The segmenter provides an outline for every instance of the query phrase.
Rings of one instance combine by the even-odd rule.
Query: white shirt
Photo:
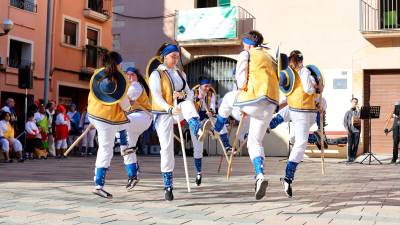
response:
[[[35,121],[27,121],[25,125],[25,129],[28,133],[32,135],[36,134],[36,138],[41,138],[41,137],[38,127],[36,125]],[[37,132],[39,133],[36,133]]]
[[[249,58],[250,56],[248,51],[243,51],[239,54],[236,66],[236,72],[235,77],[237,85],[238,86],[236,87],[240,89],[245,87],[247,83],[248,70]]]
[[[3,134],[6,130],[7,132],[7,123],[9,123],[4,120],[1,120],[0,123],[0,137],[3,137]]]
[[[5,112],[11,113],[11,111],[9,107],[8,106],[4,106],[1,110]]]
[[[165,111],[168,111],[171,106],[172,108],[172,106],[168,104],[162,96],[161,85],[160,76],[157,70],[156,70],[151,73],[149,80],[149,85],[153,99],[154,99],[156,104],[160,105]],[[165,66],[165,65],[162,64],[157,68],[163,71],[166,71],[173,83],[173,89],[174,91],[178,91],[182,90],[184,84],[176,69],[170,69]],[[189,85],[185,85],[184,90],[187,94],[187,96],[186,100],[192,100],[194,95],[193,93],[188,86]],[[183,78],[186,82],[186,74],[183,72],[181,72]]]
[[[315,86],[316,82],[312,76],[311,77],[311,72],[306,67],[302,66],[299,73],[300,79],[301,79],[304,91],[305,92],[309,95],[313,94],[315,91],[314,84]]]
[[[45,116],[46,115],[39,113],[41,112],[36,112],[34,115],[34,120],[37,122],[41,121]]]
[[[141,95],[144,90],[141,84],[140,83],[135,81],[131,83],[127,92],[127,96],[128,96],[130,100],[134,101],[141,96]]]
[[[62,113],[61,113],[57,114],[57,115],[55,123],[57,125],[68,125],[68,120],[67,122],[64,118],[64,114]]]

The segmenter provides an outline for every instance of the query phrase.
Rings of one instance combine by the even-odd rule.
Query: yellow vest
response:
[[[172,81],[167,72],[163,71],[164,70],[157,69],[158,74],[159,73],[161,85],[160,83],[163,100],[164,99],[172,108],[173,106],[173,92],[174,90]],[[160,114],[167,113],[164,108],[157,104],[153,96],[151,99],[151,106],[152,112]],[[181,77],[183,81],[183,86],[184,88],[186,84],[187,85],[185,80],[181,76],[179,70],[178,73]]]
[[[274,62],[271,56],[270,56],[261,49],[254,48],[249,51],[250,58],[248,68],[248,78],[246,86],[243,90],[241,90],[236,100],[235,105],[245,105],[257,102],[262,99],[265,99],[274,104],[278,104],[279,98],[279,85],[277,75],[277,66]]]
[[[196,101],[197,96],[198,98],[199,93],[200,85],[197,85],[192,89],[194,93],[194,104],[198,113],[201,109],[201,105],[203,101],[202,100]],[[210,105],[211,107],[211,99],[213,94],[215,95],[214,89],[210,88],[206,95],[206,99],[205,104],[206,104],[208,109],[211,110]]]
[[[309,111],[311,112],[316,111],[315,98],[316,100],[316,94],[314,93],[310,95],[305,92],[304,91],[302,82],[300,77],[297,71],[293,70],[295,76],[295,80],[293,90],[289,96],[287,96],[287,101],[290,109],[296,111],[303,111],[307,112]]]
[[[151,110],[151,106],[149,98],[143,86],[139,83],[142,86],[143,90],[141,94],[136,100],[132,101],[133,104],[131,106],[128,112],[127,113],[129,114],[135,112],[146,110],[149,111]]]
[[[6,138],[14,138],[14,130],[10,123],[7,123],[7,130],[3,132],[3,136]]]
[[[119,103],[114,104],[110,105],[106,105],[99,101],[97,99],[92,92],[92,91],[89,92],[88,101],[88,105],[87,112],[89,117],[96,120],[114,125],[124,124],[129,122],[125,114],[125,111],[120,107]],[[101,69],[98,69],[93,73],[91,82],[91,84],[94,77]]]

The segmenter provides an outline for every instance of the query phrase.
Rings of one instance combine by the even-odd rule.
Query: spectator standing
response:
[[[66,113],[65,107],[61,105],[58,105],[57,110],[57,114],[55,123],[56,131],[56,157],[59,158],[64,157],[63,154],[67,148],[67,140],[70,127],[70,123],[68,115]]]
[[[48,149],[51,156],[56,156],[55,149],[54,137],[55,131],[55,122],[56,118],[55,106],[56,106],[54,102],[50,101],[49,101],[46,107],[46,113],[48,117],[48,132],[49,130],[48,137]]]
[[[354,162],[357,153],[360,137],[361,124],[360,117],[360,111],[358,105],[358,99],[353,97],[351,101],[352,105],[351,109],[347,111],[344,117],[344,126],[348,132],[348,162]]]
[[[72,103],[70,106],[70,109],[68,113],[67,114],[70,120],[70,124],[71,126],[69,131],[69,135],[68,139],[69,145],[73,145],[72,144],[79,136],[80,132],[79,132],[80,114],[76,109],[76,105]]]
[[[36,147],[40,144],[41,138],[39,129],[36,125],[33,112],[29,112],[27,116],[27,121],[25,125],[26,137],[26,145],[25,150],[27,159],[33,159],[33,153]]]

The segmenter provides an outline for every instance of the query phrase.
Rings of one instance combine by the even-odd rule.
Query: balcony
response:
[[[110,0],[87,0],[87,8],[84,9],[84,16],[91,19],[101,22],[105,22],[109,20],[111,17],[112,1]]]
[[[108,50],[99,46],[87,45],[86,45],[83,50],[83,66],[81,70],[80,80],[90,80],[90,76],[93,74],[94,70],[102,66],[102,56],[108,52]]]
[[[37,13],[37,4],[35,4],[33,0],[10,0],[10,5],[17,8],[31,12]]]
[[[19,69],[17,68],[33,67],[34,65],[34,64],[31,60],[18,58],[14,58],[8,57],[7,59],[7,63],[8,67],[13,68]]]
[[[229,7],[222,7],[202,8],[190,10],[181,10],[177,12],[175,23],[175,38],[182,47],[211,46],[237,46],[241,44],[240,35],[253,29],[254,29],[256,20],[254,16],[243,8],[238,6],[233,6]]]
[[[396,0],[360,0],[360,31],[366,39],[371,39],[369,40],[378,39],[395,39],[400,37],[400,1]]]

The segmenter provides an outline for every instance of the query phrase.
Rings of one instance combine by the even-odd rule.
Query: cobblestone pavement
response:
[[[176,157],[174,188],[175,201],[169,202],[164,201],[161,176],[159,170],[159,157],[139,157],[141,167],[140,182],[133,192],[126,192],[125,187],[126,177],[123,167],[123,159],[118,155],[113,160],[111,169],[107,176],[106,189],[115,196],[111,201],[91,194],[94,169],[94,158],[70,158],[62,160],[51,159],[26,161],[25,163],[0,164],[0,224],[49,224],[53,225],[74,224],[108,224],[113,225],[136,224],[274,224],[306,225],[313,224],[351,225],[366,224],[371,225],[400,224],[400,165],[389,165],[386,160],[383,165],[365,165],[355,164],[347,165],[335,159],[326,160],[326,176],[321,176],[321,166],[318,159],[306,159],[299,167],[294,186],[294,198],[288,199],[283,193],[279,179],[285,169],[285,162],[280,158],[267,158],[265,168],[269,184],[266,197],[258,202],[254,197],[254,173],[248,157],[235,158],[233,176],[229,182],[225,178],[226,165],[224,162],[221,174],[216,173],[220,157],[206,157],[203,164],[204,176],[202,186],[196,187],[194,183],[193,158],[188,159],[192,192],[187,194],[184,176],[182,158]]]

